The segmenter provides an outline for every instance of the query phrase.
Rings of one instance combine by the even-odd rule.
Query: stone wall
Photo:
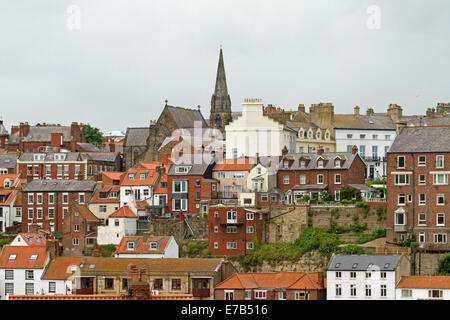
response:
[[[368,232],[373,231],[376,227],[385,228],[386,226],[386,220],[384,219],[378,222],[378,217],[374,209],[370,210],[365,219],[364,217],[364,212],[363,208],[359,208],[354,206],[310,206],[310,213],[312,221],[312,226],[320,228],[329,227],[331,220],[335,221],[337,225],[342,227],[346,227],[350,226],[354,224],[353,217],[357,213],[359,217],[359,222],[367,223],[367,228]],[[334,210],[338,209],[337,213],[335,213],[333,218],[332,214],[333,208]],[[384,218],[385,214],[382,215]]]
[[[319,271],[320,267],[322,267],[324,271],[327,266],[329,261],[328,258],[322,256],[317,252],[311,252],[303,255],[299,260],[295,261],[280,261],[275,264],[271,264],[266,261],[260,266],[251,266],[249,271],[245,271],[244,267],[238,261],[234,260],[232,262],[238,273],[251,272],[310,272]]]
[[[188,228],[185,222],[181,220],[175,219],[157,219],[155,220],[150,220],[150,234],[155,235],[173,236],[178,243],[185,239],[185,235],[192,235]],[[190,224],[194,232],[194,239],[208,239],[208,218],[194,217],[189,219]]]
[[[308,206],[298,206],[296,207],[286,207],[272,208],[270,215],[271,223],[267,224],[266,227],[264,237],[264,242],[284,242],[290,243],[294,242],[307,227],[308,223]]]
[[[433,273],[437,271],[439,258],[443,255],[440,254],[432,253],[416,253],[415,264],[415,274],[418,275],[424,275],[428,276],[433,275]]]

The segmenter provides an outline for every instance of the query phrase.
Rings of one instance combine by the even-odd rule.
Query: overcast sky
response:
[[[0,112],[9,131],[12,124],[27,121],[31,124],[46,122],[67,125],[74,121],[88,123],[103,130],[124,130],[128,127],[149,125],[150,120],[157,119],[167,98],[171,105],[195,108],[199,104],[205,118],[209,117],[210,103],[214,88],[220,44],[223,48],[227,80],[233,111],[239,111],[244,97],[262,98],[264,102],[291,109],[302,103],[308,106],[313,103],[333,102],[336,113],[352,113],[354,105],[359,105],[363,113],[369,106],[382,113],[391,102],[403,106],[405,114],[424,114],[427,107],[434,107],[438,102],[450,102],[450,0],[397,0],[393,1],[335,0],[302,1],[298,0],[229,0],[225,1],[201,0],[71,0],[0,0]],[[379,8],[379,20],[376,12],[367,9],[374,4]],[[80,12],[78,25],[77,8]]]

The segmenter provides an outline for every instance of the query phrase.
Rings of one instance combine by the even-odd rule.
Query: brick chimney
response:
[[[281,152],[283,157],[288,153],[288,150],[286,146],[285,145]]]
[[[354,114],[355,116],[359,116],[360,114],[360,107],[359,106],[355,106],[354,109]]]
[[[30,224],[29,227],[29,233],[38,233],[38,232],[40,228],[41,227],[37,224]]]
[[[131,300],[149,300],[151,296],[150,291],[150,285],[147,280],[146,273],[146,268],[139,268],[135,265],[130,265],[128,269],[130,276],[130,282],[128,286],[128,298]]]
[[[373,116],[374,115],[374,111],[373,108],[368,108],[366,112],[366,115],[369,116]]]
[[[320,263],[318,270],[318,283],[319,287],[323,288],[325,287],[324,282],[324,275],[322,266]]]
[[[51,147],[58,152],[60,151],[60,148],[63,144],[63,134],[61,133],[51,133]]]
[[[11,128],[11,135],[13,135],[15,133],[19,132],[20,128],[19,130],[19,126],[13,125]]]
[[[433,117],[435,116],[435,112],[434,108],[427,108],[426,112],[426,116],[429,117]]]
[[[48,239],[46,242],[46,250],[49,254],[50,256],[50,260],[54,260],[58,254],[59,253],[58,250],[59,245],[57,240],[55,239]]]
[[[26,123],[20,123],[19,128],[19,137],[24,137],[28,136],[30,130],[30,126],[29,126],[28,122],[24,122]]]
[[[321,146],[320,145],[317,149],[317,153],[318,155],[322,155],[324,151],[323,147]]]
[[[298,107],[298,111],[305,113],[306,113],[305,109],[305,105],[303,104],[299,104]]]
[[[358,148],[355,144],[352,148],[352,154],[357,154],[358,152]]]

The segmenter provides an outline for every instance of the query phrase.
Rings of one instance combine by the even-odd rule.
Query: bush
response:
[[[116,246],[111,244],[110,245],[106,245],[98,246],[100,252],[103,258],[104,257],[111,257],[116,250]]]
[[[342,248],[341,247],[340,253],[346,255],[355,255],[366,254],[366,249],[360,246],[353,244],[351,244]]]
[[[438,261],[437,275],[450,275],[450,253],[448,253],[441,256]]]
[[[352,204],[354,201],[358,201],[361,200],[361,196],[360,192],[356,189],[347,187],[343,187],[340,192],[341,198],[341,203],[345,200],[350,201]]]
[[[322,200],[327,202],[332,200],[332,198],[330,194],[327,191],[323,191],[321,194],[321,198]]]
[[[56,239],[61,240],[63,239],[63,235],[62,233],[58,231],[55,231],[51,233],[55,236]]]
[[[386,229],[383,229],[378,227],[370,234],[361,234],[358,239],[357,242],[359,244],[367,243],[368,242],[379,238],[386,237]]]

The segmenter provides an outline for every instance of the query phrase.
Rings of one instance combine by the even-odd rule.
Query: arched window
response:
[[[139,156],[139,152],[136,150],[135,152],[134,150],[133,163],[137,163],[138,158]]]

